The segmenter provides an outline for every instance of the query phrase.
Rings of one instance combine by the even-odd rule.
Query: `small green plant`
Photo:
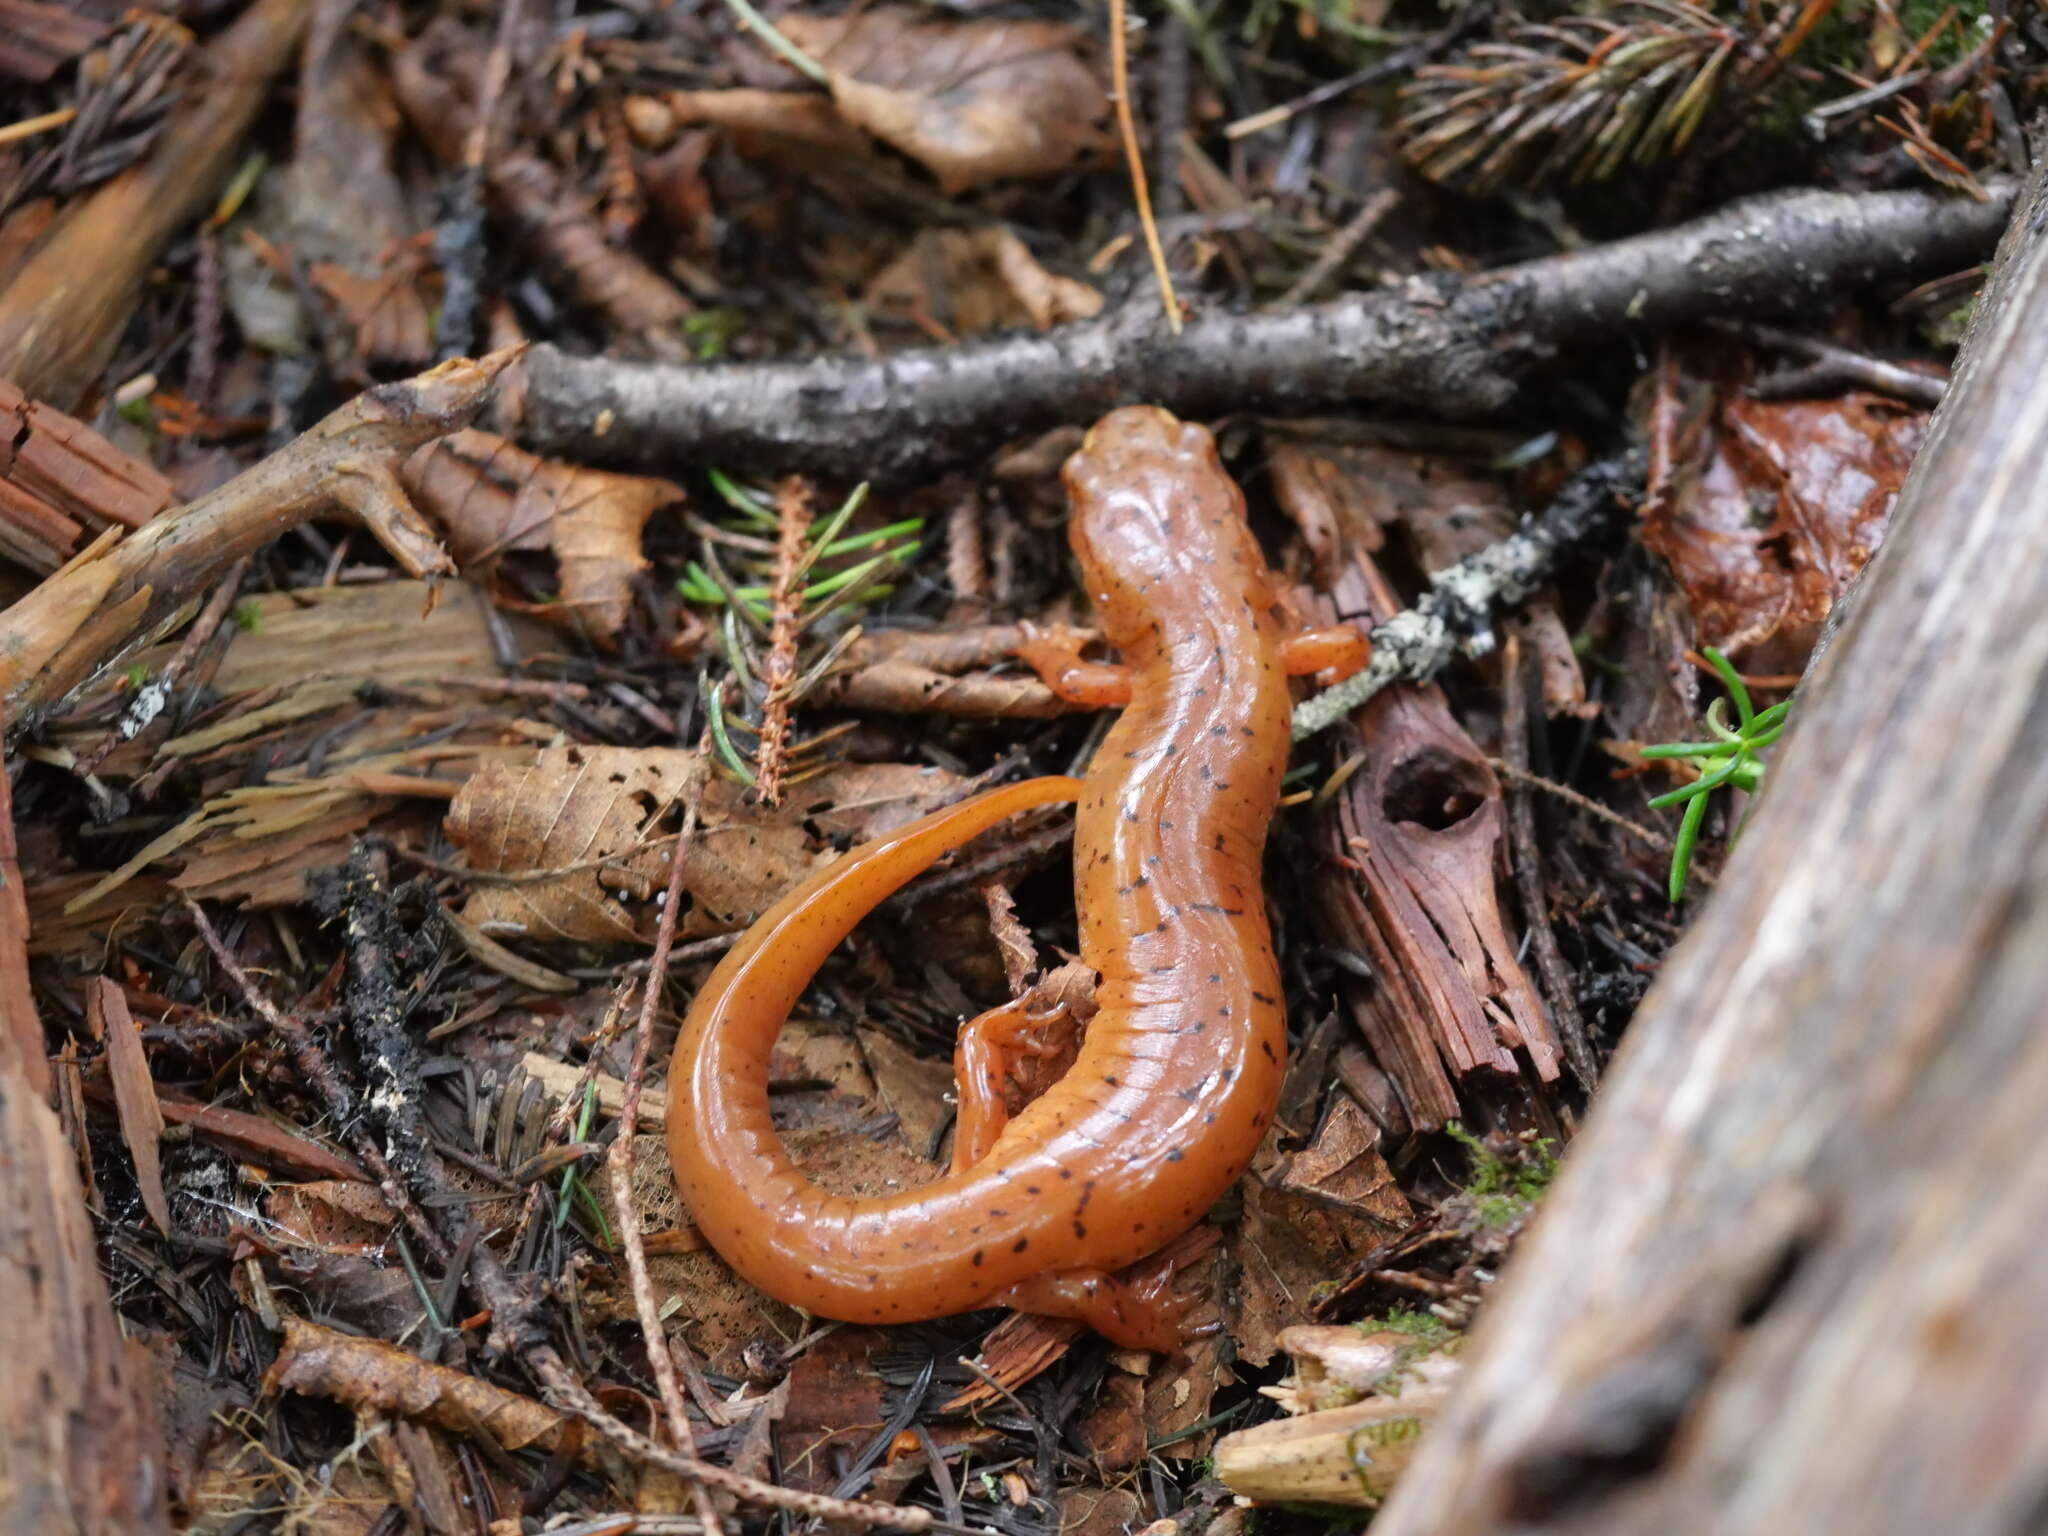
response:
[[[1445,1125],[1446,1134],[1466,1149],[1472,1158],[1471,1172],[1464,1191],[1481,1226],[1489,1228],[1506,1228],[1522,1220],[1547,1190],[1557,1171],[1558,1161],[1548,1140],[1532,1139],[1526,1143],[1527,1153],[1506,1159],[1456,1121]]]
[[[232,620],[239,630],[245,633],[255,633],[261,629],[263,614],[261,605],[252,599],[237,605],[232,611]]]
[[[1741,676],[1722,653],[1708,646],[1703,652],[1721,678],[1735,706],[1738,720],[1732,728],[1725,720],[1727,698],[1713,700],[1703,722],[1716,737],[1714,741],[1661,743],[1642,748],[1644,759],[1687,761],[1702,775],[1693,782],[1648,801],[1655,809],[1686,802],[1686,809],[1673,850],[1668,889],[1673,904],[1683,899],[1688,871],[1709,795],[1723,785],[1751,793],[1761,785],[1765,766],[1756,754],[1776,741],[1784,728],[1791,700],[1784,701],[1760,712],[1755,710]]]

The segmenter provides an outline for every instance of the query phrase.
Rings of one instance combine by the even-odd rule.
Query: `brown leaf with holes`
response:
[[[493,434],[468,429],[424,446],[406,463],[401,479],[419,507],[444,529],[450,552],[465,571],[490,568],[510,552],[552,552],[559,571],[560,599],[537,612],[603,640],[615,635],[630,608],[634,578],[648,566],[640,547],[641,531],[655,511],[683,500],[683,489],[666,480],[616,474],[538,458]]]
[[[794,884],[842,850],[826,839],[857,841],[890,829],[958,796],[960,780],[941,771],[908,765],[838,765],[802,783],[775,809],[753,805],[741,787],[714,775],[694,751],[576,746],[545,750],[529,765],[488,764],[468,780],[451,805],[445,824],[449,837],[466,851],[473,870],[522,878],[516,883],[474,885],[461,915],[489,933],[601,943],[649,940],[656,916],[652,897],[667,884],[667,860],[688,794],[701,792],[700,821],[684,874],[685,909],[678,917],[678,934],[686,940],[729,931],[754,919]]]
[[[1641,541],[1665,561],[1692,608],[1700,641],[1732,654],[1752,673],[1800,672],[1829,611],[1882,541],[1899,488],[1926,429],[1928,413],[1873,394],[1853,393],[1829,400],[1757,401],[1745,393],[1746,366],[1720,366],[1709,383],[1691,381],[1671,494],[1650,504]]]
[[[1029,327],[1041,330],[1098,314],[1104,297],[1088,284],[1047,271],[1018,236],[1002,225],[970,230],[937,229],[921,232],[906,249],[867,283],[865,303],[880,314],[904,319],[958,336]]]
[[[1045,177],[1104,162],[1114,149],[1109,96],[1089,60],[1090,38],[1081,28],[1051,22],[932,20],[909,8],[882,8],[835,17],[784,15],[777,23],[790,40],[825,67],[833,100],[844,119],[928,167],[949,196],[1003,177]]]

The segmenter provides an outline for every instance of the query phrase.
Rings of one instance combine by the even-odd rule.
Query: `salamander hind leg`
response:
[[[1127,667],[1082,659],[1082,638],[1064,625],[1044,628],[1027,623],[1020,625],[1021,638],[1012,653],[1035,670],[1048,688],[1064,702],[1092,708],[1116,708],[1129,704],[1131,696],[1131,679]]]
[[[1059,1048],[1053,1032],[1072,1025],[1071,1011],[1063,1004],[1034,1010],[1033,994],[991,1008],[960,1027],[955,1051],[955,1082],[958,1105],[952,1164],[954,1173],[963,1172],[987,1156],[1011,1117],[1005,1091],[1012,1068],[1021,1058],[1048,1055]]]
[[[991,1300],[1015,1310],[1077,1320],[1120,1347],[1170,1353],[1193,1334],[1184,1317],[1200,1298],[1173,1294],[1167,1290],[1172,1268],[1137,1280],[1122,1280],[1101,1270],[1079,1269],[1051,1273],[1017,1284]]]

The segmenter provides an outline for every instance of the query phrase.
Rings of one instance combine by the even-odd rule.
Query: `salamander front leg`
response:
[[[1121,1347],[1169,1353],[1191,1335],[1183,1320],[1200,1297],[1173,1295],[1168,1289],[1174,1267],[1170,1265],[1136,1280],[1121,1280],[1101,1270],[1081,1269],[1043,1275],[1016,1285],[991,1300],[1018,1311],[1075,1319]]]
[[[1281,663],[1288,676],[1299,676],[1328,671],[1336,673],[1333,681],[1340,681],[1363,668],[1372,654],[1371,641],[1366,634],[1348,623],[1300,631],[1281,642]]]
[[[1079,634],[1063,625],[1043,628],[1026,622],[1018,627],[1022,636],[1013,653],[1034,670],[1053,693],[1066,702],[1090,708],[1121,708],[1131,701],[1131,679],[1127,667],[1116,664],[1083,660],[1081,653],[1083,642]]]

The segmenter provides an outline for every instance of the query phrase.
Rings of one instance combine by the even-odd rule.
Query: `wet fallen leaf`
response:
[[[666,480],[616,474],[538,458],[495,435],[472,428],[428,444],[409,459],[400,477],[418,505],[444,528],[450,552],[465,571],[487,570],[510,551],[550,551],[560,572],[560,601],[536,610],[541,616],[572,624],[603,640],[615,634],[631,606],[633,581],[648,565],[640,550],[641,531],[655,511],[683,500],[682,488]]]
[[[1700,643],[1717,646],[1753,673],[1798,673],[1834,603],[1881,543],[1901,482],[1926,429],[1927,413],[1872,394],[1854,393],[1830,400],[1756,401],[1743,392],[1741,372],[1723,370],[1708,391],[1694,391],[1686,452],[1670,495],[1653,505],[1641,531],[1643,543],[1664,559],[1692,607]]]
[[[843,118],[928,167],[949,195],[1001,178],[1049,176],[1101,162],[1113,149],[1108,95],[1085,57],[1091,42],[1082,29],[1051,22],[936,20],[909,8],[881,8],[834,17],[784,15],[777,23],[790,40],[825,66],[834,102]]]
[[[1051,273],[1041,266],[1022,240],[1005,226],[969,230],[927,229],[867,284],[866,303],[881,314],[933,324],[958,337],[996,329],[1032,327],[1042,330],[1099,313],[1105,300],[1087,284]]]

